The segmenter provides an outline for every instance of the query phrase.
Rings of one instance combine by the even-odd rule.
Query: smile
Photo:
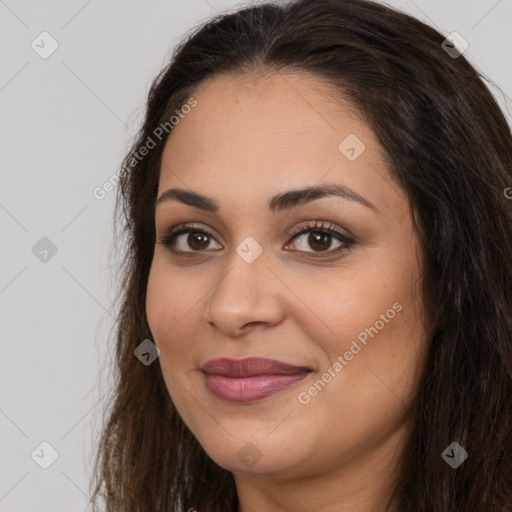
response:
[[[305,371],[295,374],[268,375],[268,374],[245,377],[227,377],[223,375],[205,374],[207,386],[210,392],[218,398],[225,401],[233,403],[245,403],[260,400],[287,388],[298,382],[303,380],[310,372]]]
[[[240,360],[235,360],[227,358],[222,358],[208,361],[202,368],[208,390],[215,396],[224,401],[232,403],[247,403],[263,399],[287,388],[301,381],[312,372],[309,368],[302,366],[297,366],[271,359],[259,358],[248,358]]]

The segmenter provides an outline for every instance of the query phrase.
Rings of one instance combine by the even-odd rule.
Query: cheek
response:
[[[173,322],[173,317],[175,309],[172,300],[172,294],[167,291],[169,289],[165,286],[165,282],[158,271],[158,267],[153,264],[151,268],[148,280],[148,284],[146,294],[146,314],[149,326],[154,338],[159,341],[167,324],[169,329]]]
[[[394,317],[396,313],[392,305],[403,296],[400,284],[393,285],[380,283],[378,279],[378,272],[372,273],[368,268],[360,272],[352,271],[349,276],[345,273],[338,279],[327,279],[321,283],[305,283],[304,289],[299,293],[306,298],[306,315],[297,315],[296,319],[301,320],[303,329],[311,334],[311,340],[320,339],[314,336],[315,331],[327,342],[330,354],[344,348],[345,342],[356,338],[360,333],[364,334],[364,330],[381,321],[379,317],[389,311],[388,317]]]
[[[173,332],[178,328],[181,321],[192,308],[201,296],[194,292],[194,280],[182,283],[178,274],[165,266],[161,257],[155,255],[148,279],[146,298],[146,312],[149,325],[154,336],[158,341],[162,342]]]
[[[199,279],[186,278],[182,273],[170,269],[157,260],[152,267],[149,275],[146,298],[146,312],[153,339],[160,351],[159,361],[167,391],[181,418],[198,439],[202,440],[203,430],[201,421],[203,411],[197,409],[197,404],[201,403],[201,398],[197,393],[197,389],[202,386],[201,377],[194,367],[199,363],[197,347],[197,340],[201,338],[198,329],[198,315],[201,310],[201,299],[204,295],[204,283]]]
[[[183,361],[194,361],[194,340],[199,339],[198,329],[200,325],[198,318],[203,304],[201,300],[205,294],[205,287],[201,280],[186,277],[178,272],[172,271],[156,259],[149,274],[146,298],[146,313],[149,326],[155,343],[161,352],[161,365],[165,370],[180,374],[185,367]]]
[[[392,432],[401,424],[417,389],[417,380],[424,361],[426,344],[416,308],[407,287],[381,289],[381,293],[368,293],[370,288],[361,289],[349,297],[344,295],[338,301],[332,296],[325,298],[325,304],[331,304],[330,310],[321,318],[330,328],[329,334],[313,336],[316,331],[312,323],[301,328],[308,329],[309,339],[314,339],[324,355],[315,381],[298,389],[298,401],[303,405],[298,408],[300,419],[312,429],[320,429],[319,439],[333,451],[340,450],[340,446],[357,448]]]
[[[398,265],[392,262],[385,266],[385,260],[379,265],[366,265],[364,269],[354,270],[349,277],[345,274],[342,279],[325,281],[324,286],[309,286],[300,293],[308,299],[309,310],[306,315],[295,315],[301,323],[300,327],[325,355],[324,361],[331,364],[341,356],[345,359],[352,375],[372,369],[377,373],[388,375],[393,385],[404,391],[411,385],[424,356],[425,341],[423,337],[425,330],[421,305],[420,291],[412,268],[408,262]]]

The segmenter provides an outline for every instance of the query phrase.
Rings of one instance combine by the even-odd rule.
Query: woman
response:
[[[261,5],[220,16],[196,30],[177,50],[150,90],[145,122],[121,169],[118,205],[128,239],[116,349],[118,381],[98,451],[95,498],[104,497],[107,511],[330,511],[501,512],[512,509],[512,378],[511,350],[512,328],[512,205],[505,192],[512,183],[512,136],[506,120],[483,81],[452,41],[410,16],[366,0],[300,0],[281,5]]]

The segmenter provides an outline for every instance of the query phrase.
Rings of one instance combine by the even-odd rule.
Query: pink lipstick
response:
[[[248,358],[240,360],[221,358],[208,361],[201,369],[205,375],[207,387],[213,395],[222,400],[233,403],[246,403],[259,400],[285,389],[302,380],[310,373],[311,369],[301,366],[297,366],[271,359],[259,358]]]

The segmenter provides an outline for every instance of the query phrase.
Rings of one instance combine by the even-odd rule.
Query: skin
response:
[[[158,194],[175,187],[203,194],[219,204],[218,213],[208,212],[172,199],[157,205],[155,220],[157,238],[147,291],[147,315],[170,396],[187,426],[215,462],[234,474],[240,503],[239,512],[293,511],[324,512],[386,512],[405,437],[410,429],[409,410],[426,356],[426,325],[420,291],[420,254],[408,200],[387,169],[382,148],[371,130],[337,91],[337,100],[324,82],[303,72],[252,76],[229,76],[202,83],[193,96],[199,104],[172,130],[164,150]],[[313,369],[306,379],[265,399],[249,404],[229,404],[210,394],[200,367],[208,360],[219,357],[243,358],[251,356],[266,357]],[[375,209],[342,197],[330,196],[275,213],[268,208],[269,198],[281,191],[327,183],[345,185],[365,198]],[[295,239],[288,234],[306,221],[313,228],[316,220],[325,221],[356,240],[350,249],[332,255],[342,244],[332,235],[320,246],[308,242],[309,231]],[[343,356],[360,333],[376,323],[396,302],[403,308],[349,360]],[[208,230],[211,237],[187,244],[189,233],[180,235],[174,244],[175,253],[160,242],[171,227],[188,222]],[[347,364],[304,405],[297,397],[312,387],[341,355]],[[337,147],[351,133],[365,143],[365,150],[352,162]],[[264,251],[249,264],[235,250],[250,235]],[[238,454],[246,449],[260,459],[250,467]],[[205,240],[206,250],[196,248]]]

